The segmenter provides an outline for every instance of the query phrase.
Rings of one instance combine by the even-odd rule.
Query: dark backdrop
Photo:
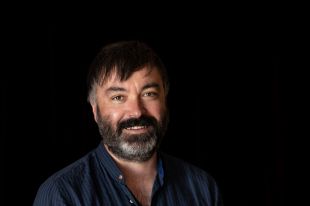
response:
[[[104,21],[99,23],[60,21],[42,25],[23,24],[14,30],[12,52],[13,58],[5,71],[3,99],[4,129],[4,146],[3,151],[5,159],[4,176],[5,187],[4,197],[13,204],[31,205],[39,186],[48,176],[81,157],[96,146],[101,141],[86,98],[86,80],[87,68],[95,55],[103,45],[118,40],[130,40],[135,39],[145,41],[160,55],[168,70],[171,83],[171,89],[168,98],[171,119],[169,129],[161,148],[165,152],[181,158],[206,170],[216,179],[222,192],[225,205],[282,205],[284,201],[284,158],[287,127],[287,65],[292,62],[280,50],[286,46],[270,28],[246,27],[228,21],[224,24],[182,22],[148,23],[126,22],[120,23]]]

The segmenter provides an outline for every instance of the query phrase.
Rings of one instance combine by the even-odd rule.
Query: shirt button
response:
[[[131,200],[128,201],[132,204],[135,203]]]
[[[118,179],[121,180],[123,179],[123,176],[121,175],[119,175]]]

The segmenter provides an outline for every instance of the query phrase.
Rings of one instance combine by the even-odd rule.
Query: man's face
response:
[[[167,126],[168,120],[165,98],[165,93],[160,75],[157,69],[148,70],[145,68],[134,73],[126,81],[120,81],[114,73],[102,86],[98,86],[96,92],[96,103],[92,105],[94,116],[104,143],[114,155],[122,159],[134,161],[144,161],[149,159],[154,153],[159,143],[165,132]]]

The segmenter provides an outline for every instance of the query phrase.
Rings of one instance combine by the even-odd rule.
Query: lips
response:
[[[148,127],[146,126],[134,126],[132,127],[126,127],[127,130],[136,130],[145,129]]]

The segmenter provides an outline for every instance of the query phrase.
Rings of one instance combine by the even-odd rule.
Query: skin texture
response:
[[[166,109],[165,104],[166,106],[163,84],[160,76],[156,68],[149,71],[146,69],[142,69],[132,74],[126,81],[120,82],[115,74],[111,75],[107,82],[101,87],[97,87],[96,94],[96,101],[97,105],[92,104],[93,113],[96,121],[97,119],[96,105],[100,110],[100,114],[104,117],[109,117],[114,127],[118,121],[134,117],[137,118],[144,114],[155,117],[158,121],[162,118],[161,115]],[[157,84],[160,87],[154,87],[144,88],[145,85]],[[132,131],[125,131],[129,133],[139,133],[144,131],[142,130],[136,130]],[[118,88],[123,90],[115,91],[111,88]]]
[[[140,70],[135,72],[126,80],[120,81],[115,73],[111,75],[103,85],[96,88],[96,101],[91,104],[94,117],[99,126],[102,120],[107,120],[113,131],[117,131],[117,125],[121,122],[132,118],[137,119],[143,116],[151,117],[158,122],[160,122],[165,118],[166,106],[166,98],[162,80],[160,75],[156,68],[149,70],[145,67]],[[156,176],[156,166],[157,158],[155,145],[151,157],[141,161],[133,161],[119,156],[111,151],[107,145],[104,145],[123,173],[125,182],[137,199],[142,205],[150,205],[151,201],[151,196],[153,184]],[[132,126],[121,130],[121,137],[130,140],[132,137],[147,134],[154,130],[153,125],[149,126]],[[134,141],[128,141],[129,143],[125,144],[124,148],[139,148]]]

